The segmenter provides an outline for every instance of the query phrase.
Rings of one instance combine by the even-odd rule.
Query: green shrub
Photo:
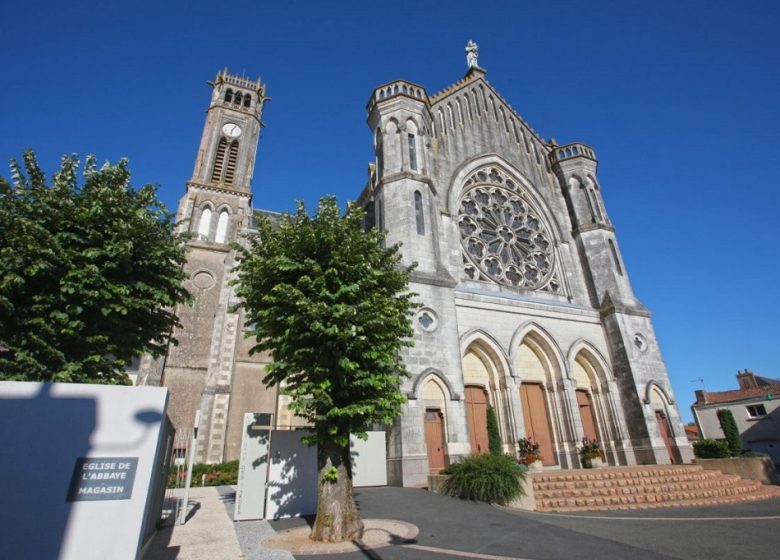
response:
[[[487,428],[490,453],[496,455],[503,454],[502,444],[496,414],[492,406],[488,406],[487,411]]]
[[[724,441],[708,439],[701,439],[693,443],[695,457],[704,459],[709,458],[726,458],[730,456],[728,444]]]
[[[441,474],[450,475],[442,487],[442,492],[447,495],[463,499],[493,503],[505,504],[523,493],[521,482],[525,476],[526,468],[517,464],[513,456],[505,454],[486,454],[482,455],[473,455],[459,462],[451,464],[443,470]]]
[[[218,464],[205,464],[201,463],[193,465],[192,486],[201,486],[202,482],[204,486],[237,485],[239,460]],[[178,488],[183,487],[186,481],[187,468],[180,470],[173,467],[169,470],[168,483],[168,488]]]
[[[718,409],[717,414],[719,421],[728,445],[729,451],[731,456],[739,456],[742,451],[742,443],[740,434],[732,412],[727,409]]]

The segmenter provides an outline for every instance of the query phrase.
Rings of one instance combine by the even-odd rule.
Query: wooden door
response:
[[[487,426],[487,414],[488,400],[486,391],[482,387],[474,386],[465,386],[467,420],[470,436],[472,454],[484,454],[489,452],[489,446]]]
[[[438,474],[446,465],[445,443],[443,417],[441,411],[437,410],[427,410],[425,413],[425,437],[430,474]]]
[[[663,411],[657,410],[655,412],[656,418],[659,428],[661,434],[672,464],[676,464],[676,446],[671,435],[669,424],[666,415]]]
[[[577,390],[576,393],[577,402],[579,406],[580,415],[583,428],[584,436],[588,441],[599,441],[598,434],[596,427],[596,422],[590,394],[584,390]]]
[[[521,399],[527,438],[531,439],[540,446],[540,452],[543,465],[548,466],[556,464],[548,412],[542,384],[524,384],[520,386]]]

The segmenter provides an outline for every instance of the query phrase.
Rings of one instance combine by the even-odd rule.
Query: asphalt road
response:
[[[373,550],[338,555],[339,559],[352,560],[364,559],[379,560],[410,559],[451,560],[455,558],[470,558],[486,560],[521,559],[527,560],[578,559],[628,559],[637,560],[670,558],[711,560],[748,558],[752,560],[780,558],[780,500],[701,508],[640,510],[625,512],[563,514],[505,511],[489,505],[457,500],[418,489],[386,487],[359,489],[356,493],[361,515],[365,518],[399,519],[417,525],[421,530],[415,540]],[[304,519],[285,519],[271,523],[276,531],[306,523]],[[335,559],[331,555],[299,555],[300,559],[318,560]]]

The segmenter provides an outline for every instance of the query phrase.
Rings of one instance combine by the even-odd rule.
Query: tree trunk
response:
[[[318,449],[318,493],[317,512],[310,538],[319,541],[338,542],[363,538],[363,524],[359,517],[354,498],[351,467],[350,449],[334,445],[319,444]]]

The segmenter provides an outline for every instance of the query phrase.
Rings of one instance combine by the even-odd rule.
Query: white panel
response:
[[[168,389],[156,387],[128,387],[101,385],[0,382],[0,438],[3,442],[3,451],[0,455],[0,493],[3,503],[0,513],[0,524],[4,536],[0,541],[0,558],[116,559],[136,559],[141,542],[145,511],[152,506],[148,501],[153,485],[162,481],[153,478],[167,406]],[[74,473],[78,458],[95,458],[95,464],[113,465],[118,458],[137,462],[129,499],[104,499],[97,501],[67,501],[71,480],[87,480],[88,474]],[[31,532],[34,527],[46,529]]]
[[[244,417],[242,441],[238,477],[238,484],[234,517],[235,521],[263,518],[264,500],[266,477],[268,470],[268,450],[270,430],[262,427],[270,425],[270,414],[245,413]]]
[[[351,435],[350,443],[353,466],[353,487],[382,486],[387,486],[387,472],[386,453],[385,432],[381,431],[368,432],[368,441],[363,441]]]
[[[269,474],[265,513],[266,519],[309,515],[316,514],[317,494],[317,454],[316,447],[308,447],[301,443],[300,439],[306,432],[296,431],[273,430],[271,438],[272,459]]]

